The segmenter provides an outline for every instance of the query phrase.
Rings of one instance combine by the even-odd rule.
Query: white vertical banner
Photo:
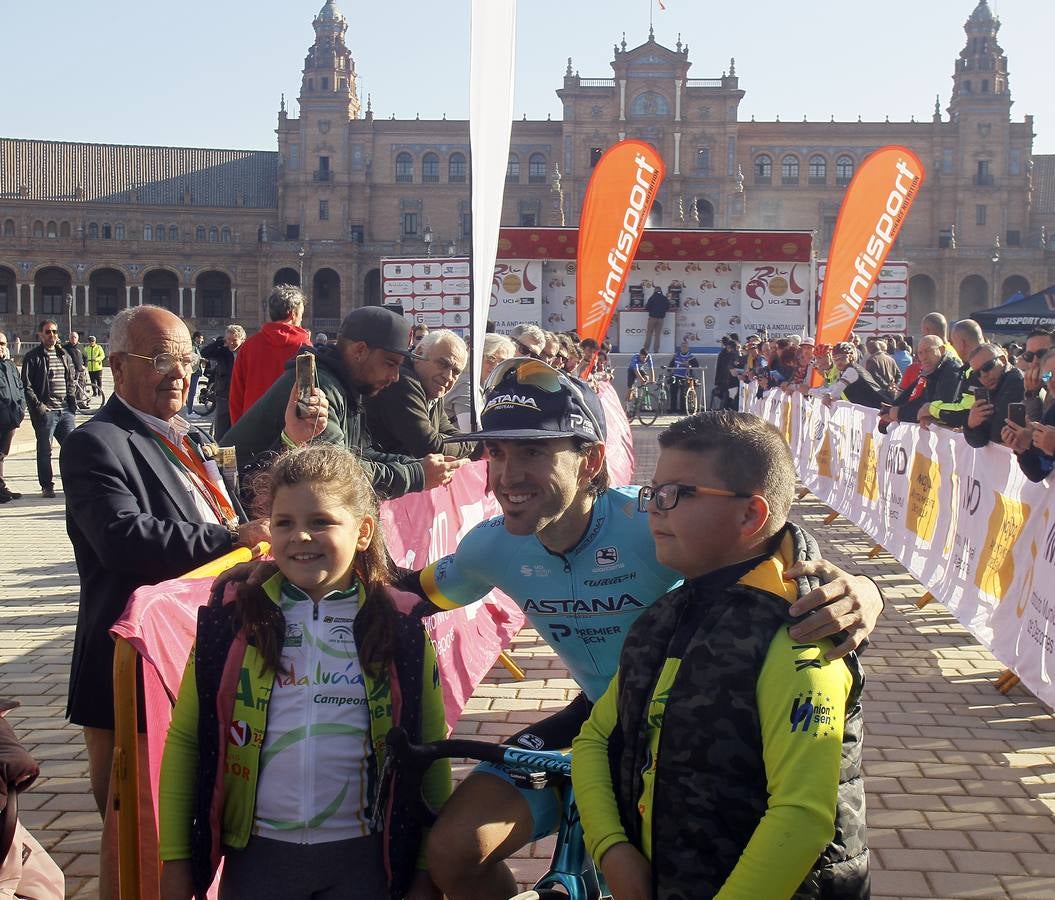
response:
[[[497,253],[512,123],[514,89],[516,0],[471,0],[470,83],[471,209],[472,223],[472,362],[471,377],[476,384],[482,364],[482,353]],[[474,390],[471,394],[475,406],[478,394]],[[474,410],[474,419],[478,420],[479,410]]]

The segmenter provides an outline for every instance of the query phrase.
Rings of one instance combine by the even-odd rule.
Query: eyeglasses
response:
[[[1002,358],[994,358],[981,366],[976,371],[980,373],[989,373],[1002,362]]]
[[[45,329],[40,333],[47,334],[53,334],[57,335],[59,333],[57,329]]]
[[[704,486],[671,482],[653,486],[646,485],[639,489],[638,500],[638,510],[643,513],[648,511],[649,503],[655,501],[656,508],[661,511],[666,511],[674,509],[682,497],[700,495],[747,499],[754,495],[719,489],[709,488]]]
[[[570,377],[538,360],[521,357],[514,357],[498,364],[489,377],[484,390],[489,393],[515,371],[515,383],[536,387],[548,393],[559,393],[563,390],[567,390],[579,401],[578,405],[588,418],[598,441],[603,441],[606,432],[592,411],[585,397],[583,389]]]
[[[442,372],[447,372],[453,374],[456,378],[462,373],[462,367],[458,365],[452,360],[448,358],[435,359],[431,359],[414,354],[412,358],[421,361],[430,363],[435,366]]]
[[[530,347],[519,340],[514,339],[514,342],[517,348],[528,357],[537,360],[541,360],[541,357],[539,353],[531,349]]]
[[[188,355],[178,357],[169,353],[163,353],[152,357],[126,352],[125,355],[151,362],[155,371],[161,375],[170,375],[179,365],[185,370],[189,370],[194,361],[192,357]]]

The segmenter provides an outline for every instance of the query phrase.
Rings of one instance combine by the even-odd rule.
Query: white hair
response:
[[[130,331],[135,320],[146,311],[159,309],[161,308],[150,304],[131,307],[120,311],[115,317],[111,326],[109,349],[110,354],[132,352],[132,343],[130,337]]]
[[[246,339],[246,333],[243,327],[237,324],[231,324],[226,327],[225,332],[234,335],[243,341]]]
[[[540,348],[545,346],[546,340],[545,334],[541,328],[533,324],[523,324],[515,326],[510,333],[510,337],[514,340],[522,338],[527,338],[534,343],[540,346]]]
[[[430,358],[430,352],[436,345],[443,345],[449,347],[452,353],[459,358],[466,359],[468,351],[464,340],[452,331],[446,329],[432,330],[421,339],[414,349],[414,356],[424,359]]]
[[[509,357],[514,356],[516,351],[515,345],[512,339],[505,335],[494,333],[489,333],[485,335],[483,343],[483,356],[486,357],[492,356],[500,350],[504,350]]]

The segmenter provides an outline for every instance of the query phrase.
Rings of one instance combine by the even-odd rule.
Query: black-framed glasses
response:
[[[43,329],[41,333],[46,334],[53,334],[58,335],[59,332],[58,329]]]
[[[990,372],[1000,364],[1002,358],[994,358],[979,367],[978,372],[984,374]]]
[[[1025,351],[1019,355],[1019,358],[1028,363],[1032,363],[1037,359],[1042,357],[1049,352],[1050,352],[1051,348],[1040,351]]]
[[[515,346],[528,357],[537,360],[541,360],[541,355],[537,352],[531,349],[532,348],[521,341],[517,339],[514,339]]]
[[[693,485],[673,482],[656,485],[646,485],[639,488],[638,501],[638,508],[640,512],[647,512],[649,504],[654,501],[658,510],[665,511],[674,509],[682,497],[700,495],[734,498],[747,499],[753,496],[728,490],[711,488],[699,485]]]
[[[195,361],[190,355],[186,355],[178,357],[169,353],[162,353],[152,357],[126,352],[125,355],[150,362],[157,373],[161,375],[170,375],[178,366],[182,366],[184,370],[189,370]]]

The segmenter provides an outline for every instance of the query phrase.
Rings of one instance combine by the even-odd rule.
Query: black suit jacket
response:
[[[234,541],[224,525],[203,523],[185,486],[147,427],[113,395],[102,410],[64,440],[60,454],[60,467],[67,508],[67,528],[74,550],[80,581],[80,602],[71,669],[67,715],[78,725],[113,729],[113,643],[107,631],[121,615],[132,592],[139,587],[174,578],[229,551]]]

